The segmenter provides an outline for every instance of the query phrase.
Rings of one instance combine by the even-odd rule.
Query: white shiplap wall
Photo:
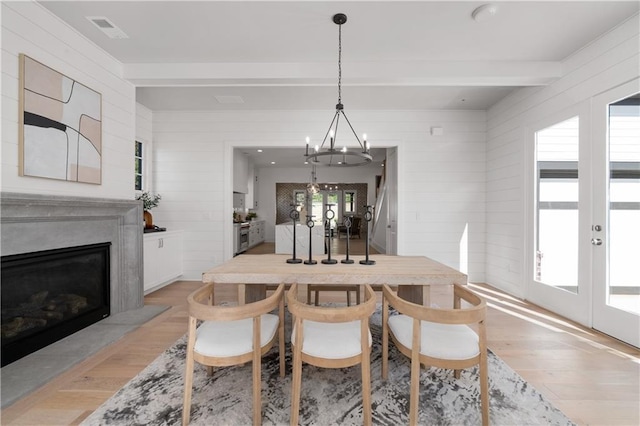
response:
[[[484,281],[485,215],[485,168],[486,116],[484,111],[349,111],[349,117],[355,128],[367,133],[375,147],[398,146],[398,200],[399,204],[398,253],[406,255],[425,255],[460,269],[461,241],[468,234],[468,272],[471,281]],[[232,150],[234,146],[274,146],[303,148],[305,135],[322,138],[332,111],[269,111],[185,112],[153,111],[154,162],[154,190],[162,194],[164,200],[154,212],[154,221],[170,228],[184,230],[184,279],[200,279],[203,271],[222,262],[231,253],[232,177]],[[430,136],[432,126],[444,127],[444,136]]]
[[[135,87],[121,78],[122,70],[121,64],[35,2],[2,2],[2,142],[1,161],[2,191],[127,199],[134,199],[132,160],[134,152],[135,122]],[[102,185],[95,185],[31,177],[18,177],[18,95],[19,89],[18,56],[21,52],[101,93],[102,97]]]
[[[521,89],[512,93],[488,111],[486,166],[487,170],[486,199],[487,210],[486,279],[488,283],[521,297],[526,296],[525,258],[525,198],[525,152],[526,128],[548,117],[574,107],[598,94],[636,78],[640,75],[639,38],[639,16],[635,16],[563,61],[564,76],[547,87]]]

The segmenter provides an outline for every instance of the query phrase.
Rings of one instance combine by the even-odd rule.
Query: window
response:
[[[298,206],[304,206],[306,203],[306,191],[300,191],[296,190],[295,192],[294,190],[294,195],[295,205]]]
[[[136,140],[135,145],[135,190],[143,190],[143,143]]]
[[[345,190],[344,193],[344,213],[347,214],[355,213],[357,210],[356,205],[357,195],[355,190]]]

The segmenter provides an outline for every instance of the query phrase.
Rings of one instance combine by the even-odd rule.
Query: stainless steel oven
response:
[[[242,223],[240,226],[238,241],[239,246],[238,249],[238,253],[241,253],[247,250],[249,246],[249,239],[250,223]]]

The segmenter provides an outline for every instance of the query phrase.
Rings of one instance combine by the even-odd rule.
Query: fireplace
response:
[[[108,316],[110,312],[110,242],[3,256],[1,262],[2,366],[6,365],[39,349],[63,338]]]
[[[106,314],[113,315],[143,307],[143,237],[142,202],[135,200],[112,199],[0,192],[0,246],[2,259],[37,252],[60,250],[110,243],[108,247],[108,261],[104,267],[109,274],[105,276],[107,296],[103,299],[107,304],[102,313],[94,314],[100,318]],[[2,307],[5,307],[5,266],[3,262],[1,287],[2,293]],[[70,290],[64,290],[66,295],[73,292]],[[3,366],[5,362],[3,342]],[[2,325],[6,325],[3,317]]]

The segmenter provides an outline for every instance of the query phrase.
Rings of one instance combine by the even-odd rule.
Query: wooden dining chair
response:
[[[287,306],[294,319],[294,325],[291,340],[293,351],[293,366],[291,416],[291,425],[298,425],[301,390],[302,362],[325,368],[342,368],[361,364],[362,378],[363,419],[365,425],[371,425],[371,398],[370,355],[372,339],[369,327],[369,318],[375,310],[376,304],[375,294],[369,285],[365,285],[365,301],[361,304],[349,307],[317,307],[302,303],[297,298],[297,284],[293,284],[287,294]]]
[[[420,365],[431,366],[453,370],[456,378],[460,378],[460,370],[474,365],[479,364],[479,374],[482,415],[482,425],[489,425],[489,407],[486,332],[485,322],[486,314],[486,301],[463,286],[453,284],[453,309],[443,309],[415,304],[402,299],[387,285],[383,285],[383,309],[382,378],[386,381],[388,374],[388,347],[389,335],[400,352],[411,359],[410,412],[409,424],[417,424],[419,399],[419,375]],[[389,304],[397,311],[398,315],[389,316]],[[478,333],[468,326],[477,323]],[[463,308],[460,300],[467,302]]]
[[[209,375],[213,375],[213,367],[230,366],[252,362],[253,382],[253,425],[261,425],[261,357],[268,352],[278,338],[279,345],[280,376],[284,378],[285,368],[284,324],[284,284],[280,284],[272,294],[263,300],[238,306],[215,306],[214,301],[214,284],[211,283],[193,292],[188,298],[188,309],[189,317],[183,413],[183,425],[189,424],[194,368],[194,361],[206,366]],[[278,315],[269,313],[277,308]],[[196,328],[198,321],[202,321],[201,325]]]

